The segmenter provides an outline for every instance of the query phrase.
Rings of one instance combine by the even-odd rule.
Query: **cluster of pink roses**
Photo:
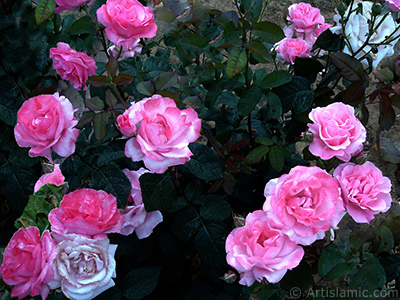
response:
[[[329,159],[335,156],[346,162],[338,166],[331,175],[318,167],[297,166],[288,173],[267,183],[264,192],[266,199],[262,209],[248,215],[244,226],[234,229],[226,240],[227,262],[241,274],[240,284],[249,286],[258,281],[266,280],[272,283],[280,281],[287,271],[297,266],[305,253],[300,245],[311,245],[314,241],[324,238],[327,230],[336,228],[346,211],[357,223],[369,223],[377,213],[388,211],[391,205],[391,183],[373,163],[367,162],[361,165],[349,162],[352,156],[360,152],[366,135],[365,129],[355,116],[353,107],[340,103],[335,103],[323,108],[315,108],[309,115],[314,124],[309,124],[309,129],[315,135],[309,151],[323,159]]]
[[[321,14],[319,9],[311,6],[310,4],[301,2],[300,3],[289,6],[287,20],[289,21],[289,25],[284,27],[284,31],[286,38],[279,42],[276,48],[277,58],[293,65],[296,57],[308,57],[310,54],[311,48],[321,33],[332,25],[325,23],[325,19]]]
[[[46,298],[52,289],[61,288],[65,296],[70,299],[92,299],[110,287],[114,286],[115,270],[116,265],[114,257],[117,246],[110,244],[107,233],[117,233],[128,235],[135,231],[139,239],[147,237],[151,234],[155,226],[163,220],[160,211],[146,212],[141,195],[141,191],[138,179],[145,170],[133,171],[124,170],[131,182],[132,189],[125,209],[118,209],[115,197],[107,192],[90,189],[80,189],[65,195],[58,208],[53,209],[48,216],[51,226],[51,234],[47,229],[40,238],[39,229],[33,226],[20,229],[13,236],[4,253],[4,261],[0,268],[1,277],[8,285],[14,285],[11,295],[21,299],[29,295],[34,296],[41,294],[42,300]],[[48,173],[42,176],[35,186],[35,190],[47,183],[59,185],[63,184],[64,178],[57,164],[53,173]]]

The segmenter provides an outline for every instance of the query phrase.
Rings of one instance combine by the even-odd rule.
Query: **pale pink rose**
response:
[[[325,19],[321,14],[319,9],[311,6],[310,4],[301,2],[302,3],[293,4],[289,6],[288,11],[287,20],[292,23],[294,27],[296,27],[297,31],[312,32],[317,25],[325,24]]]
[[[311,245],[315,240],[324,238],[326,229],[336,228],[344,212],[343,202],[340,196],[340,190],[337,181],[328,173],[318,167],[295,166],[290,172],[268,182],[265,188],[264,193],[266,200],[263,206],[263,210],[266,211],[271,225],[275,228],[282,230],[292,241],[302,245]]]
[[[141,51],[143,46],[139,43],[140,39],[137,39],[137,41],[127,48],[125,47],[118,47],[114,45],[113,45],[107,49],[108,53],[113,55],[115,58],[119,57],[119,60],[130,57],[134,57],[137,54],[141,54]]]
[[[185,164],[193,154],[188,147],[189,143],[196,141],[198,139],[201,127],[201,121],[198,117],[197,113],[191,108],[180,110],[172,99],[158,95],[154,95],[150,98],[146,98],[131,106],[143,106],[143,110],[135,113],[135,119],[141,118],[140,122],[135,124],[138,128],[136,132],[136,136],[128,140],[125,147],[125,155],[135,161],[143,160],[146,167],[151,171],[157,173],[163,173],[171,166],[180,165]]]
[[[107,0],[106,4],[102,5],[97,11],[97,17],[99,22],[106,27],[105,31],[109,40],[113,42],[117,46],[122,46],[126,48],[130,48],[137,43],[137,39],[142,38],[153,38],[156,34],[157,26],[154,22],[154,15],[151,9],[142,5],[138,0]]]
[[[400,0],[385,0],[386,3],[390,10],[394,11],[395,12],[400,12]]]
[[[42,299],[46,299],[50,291],[49,283],[53,280],[54,274],[52,263],[57,254],[55,245],[47,229],[40,238],[38,227],[31,227],[25,228],[21,228],[14,234],[6,248],[4,253],[3,262],[0,268],[1,279],[7,284],[14,286],[10,295],[19,299],[27,297],[28,295],[33,296],[41,295]]]
[[[112,195],[100,190],[86,189],[79,189],[64,196],[60,204],[60,208],[56,208],[50,211],[48,218],[51,224],[52,231],[61,234],[68,234],[72,233],[82,235],[86,237],[97,239],[103,239],[107,237],[106,233],[119,232],[121,230],[119,222],[121,217],[117,208],[116,198]]]
[[[160,211],[147,212],[143,203],[139,178],[143,174],[149,172],[149,171],[141,167],[138,171],[131,171],[125,168],[123,171],[131,182],[131,190],[129,198],[128,197],[126,208],[119,211],[125,217],[122,219],[122,228],[120,233],[123,235],[130,235],[135,231],[139,239],[142,239],[150,236],[153,231],[154,227],[164,220]]]
[[[321,158],[324,160],[328,160],[335,156],[339,159],[346,162],[350,161],[351,157],[359,153],[363,148],[363,144],[366,139],[366,129],[356,117],[354,113],[354,108],[341,102],[337,102],[322,108],[320,107],[314,109],[310,112],[309,117],[313,123],[308,124],[309,131],[313,134],[313,140],[308,148],[312,154]]]
[[[55,0],[56,4],[60,7],[58,7],[55,9],[55,13],[58,13],[64,10],[74,10],[78,8],[86,3],[90,8],[94,4],[96,0]]]
[[[42,175],[36,183],[34,187],[34,193],[36,193],[40,188],[42,186],[47,183],[50,183],[59,186],[64,184],[65,178],[62,174],[60,169],[59,164],[55,164],[54,167],[54,171],[51,173],[47,173]]]
[[[62,79],[67,80],[72,84],[75,89],[80,90],[83,86],[83,90],[87,90],[86,83],[90,75],[91,76],[96,75],[97,67],[93,58],[82,52],[79,52],[71,48],[67,43],[59,42],[56,48],[50,48],[50,58],[53,59],[53,66],[57,73]]]
[[[56,93],[53,95],[41,95],[31,98],[24,102],[17,114],[17,124],[14,130],[15,137],[17,142],[20,147],[33,147],[29,152],[30,157],[39,156],[47,157],[51,162],[51,148],[59,155],[63,157],[69,157],[75,150],[75,143],[79,134],[79,130],[73,127],[78,123],[74,116],[74,110],[72,105],[67,98]]]
[[[226,242],[227,262],[240,273],[240,284],[250,286],[256,281],[261,282],[265,280],[271,283],[276,283],[281,280],[288,270],[295,268],[300,262],[304,254],[303,248],[291,240],[279,230],[273,228],[270,224],[269,219],[264,211],[257,210],[247,216],[245,225],[234,229],[227,237]]]
[[[377,213],[388,211],[391,205],[392,200],[390,192],[391,192],[391,183],[389,179],[383,176],[381,171],[371,162],[366,162],[365,164],[359,165],[352,163],[345,163],[338,166],[335,170],[333,176],[336,178],[340,185],[345,207],[350,216],[358,223],[369,223]]]
[[[276,49],[276,51],[278,55],[278,59],[286,61],[287,63],[294,64],[296,56],[297,57],[308,57],[310,54],[311,48],[310,44],[305,41],[305,40],[298,38],[286,38],[282,40],[281,40],[278,45]]]
[[[61,287],[62,292],[67,298],[77,300],[90,300],[116,284],[112,279],[116,277],[116,262],[114,257],[117,246],[110,244],[108,239],[94,240],[75,234],[59,235],[53,232],[52,235],[57,244],[57,255],[54,261],[54,267],[55,273],[54,280],[50,283],[52,290]]]

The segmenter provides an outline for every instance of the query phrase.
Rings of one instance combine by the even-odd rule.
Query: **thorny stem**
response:
[[[126,108],[129,108],[129,106],[124,99],[121,94],[119,90],[118,91],[118,87],[114,84],[111,84],[112,87],[118,98],[123,104]]]

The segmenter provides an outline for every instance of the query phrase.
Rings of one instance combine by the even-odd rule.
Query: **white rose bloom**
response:
[[[115,285],[112,279],[116,277],[116,271],[115,273],[116,263],[114,257],[117,245],[109,244],[109,239],[97,240],[91,239],[75,234],[62,235],[51,233],[57,244],[57,256],[53,263],[55,274],[54,280],[50,284],[50,288],[53,289],[61,287],[63,293],[67,298],[75,300],[89,300],[94,298],[101,293]]]
[[[372,10],[373,2],[365,1],[355,0],[353,7],[353,11],[361,2],[363,10],[362,14],[358,14],[354,12],[350,14],[349,19],[344,28],[345,32],[344,33],[349,43],[345,45],[343,52],[352,55],[359,50],[361,46],[365,43],[369,31],[368,26],[368,20],[372,20]],[[379,15],[375,21],[375,25],[380,23],[380,21],[384,18],[382,23],[376,30],[369,40],[369,44],[379,44],[383,42],[387,36],[389,36],[396,31],[392,36],[395,37],[400,33],[400,30],[395,31],[398,24],[394,21],[393,17],[390,14],[385,17],[385,15]],[[369,53],[373,59],[373,66],[375,69],[383,58],[394,54],[393,48],[399,39],[397,38],[386,45],[380,45],[377,47],[378,51],[376,54],[368,51],[372,50],[369,45],[365,46],[356,56],[356,58],[361,58],[365,53],[369,52]],[[338,34],[343,33],[341,24],[339,23],[340,15],[336,14],[333,19],[337,25],[330,28],[331,32]],[[349,16],[349,7],[344,15]],[[365,58],[362,62],[367,64],[368,62]]]

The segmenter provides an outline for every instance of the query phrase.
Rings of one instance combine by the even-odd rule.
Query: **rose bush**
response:
[[[316,156],[320,157],[325,160],[335,157],[346,162],[350,160],[352,156],[358,154],[363,148],[363,144],[366,139],[366,130],[362,123],[354,116],[354,108],[348,105],[341,103],[333,103],[325,107],[315,108],[310,112],[309,117],[313,123],[309,123],[308,126],[309,131],[313,134],[313,139],[310,145],[310,152]]]
[[[14,234],[4,252],[3,261],[0,267],[1,278],[6,284],[14,286],[11,293],[11,297],[18,297],[18,299],[22,299],[29,295],[33,297],[39,295],[43,300],[46,299],[50,291],[50,283],[53,279],[54,275],[52,264],[57,254],[56,248],[49,231],[45,231],[41,237],[39,231],[36,227],[31,226],[27,228],[21,228]]]
[[[82,52],[79,52],[73,49],[71,49],[69,45],[65,43],[59,42],[56,48],[50,48],[50,56],[53,60],[53,66],[57,73],[62,79],[67,80],[77,89],[83,88],[85,90],[87,89],[86,84],[88,77],[96,74],[97,67],[93,58],[89,56]]]
[[[302,245],[311,245],[315,240],[324,238],[326,231],[331,228],[335,228],[341,219],[344,212],[343,202],[340,196],[340,192],[339,185],[332,176],[325,171],[317,167],[310,167],[296,166],[289,173],[278,178],[269,181],[265,187],[264,193],[266,200],[263,206],[263,210],[266,211],[272,227],[279,229],[288,236],[290,240]]]
[[[190,108],[182,110],[176,107],[175,101],[169,98],[158,95],[154,95],[150,98],[146,98],[137,103],[133,103],[131,110],[134,114],[132,121],[129,115],[123,119],[119,119],[119,123],[124,124],[120,126],[124,132],[134,132],[137,126],[136,136],[128,140],[125,147],[125,155],[135,161],[143,160],[146,167],[151,171],[157,173],[162,173],[166,171],[168,167],[183,164],[190,160],[191,152],[188,147],[189,143],[194,142],[198,139],[201,126],[201,121],[194,110]],[[130,131],[126,127],[127,118],[129,119]]]
[[[275,283],[280,281],[288,270],[297,266],[300,262],[304,254],[303,248],[291,240],[279,230],[273,228],[270,224],[266,213],[260,209],[249,214],[243,227],[239,227],[234,229],[226,239],[227,262],[241,274],[240,284],[251,286],[256,281],[260,282],[265,279],[269,282]]]
[[[355,221],[359,223],[368,223],[373,219],[375,215],[381,212],[387,212],[391,205],[392,199],[390,194],[391,188],[391,183],[389,179],[383,176],[381,171],[371,162],[367,162],[361,165],[357,165],[353,163],[347,163],[339,165],[334,171],[333,175],[338,181],[340,185],[343,199],[346,210]]]
[[[57,255],[54,260],[55,275],[53,280],[50,284],[53,289],[61,287],[64,294],[68,299],[85,300],[92,299],[104,291],[115,285],[113,279],[116,275],[115,269],[116,265],[114,257],[117,246],[110,244],[108,239],[91,239],[75,234],[59,235],[53,233],[54,239],[57,245]]]
[[[14,130],[15,138],[18,144],[22,147],[32,147],[28,154],[31,156],[42,156],[47,157],[51,162],[51,148],[59,155],[63,157],[69,157],[75,150],[75,143],[79,134],[79,130],[73,127],[78,123],[74,116],[74,109],[68,99],[56,93],[52,95],[41,95],[28,99],[22,106],[18,112],[17,119],[17,124]]]
[[[112,232],[120,232],[120,226],[119,222],[121,217],[117,208],[116,199],[114,196],[103,191],[99,191],[91,189],[80,189],[73,192],[66,194],[60,203],[60,207],[52,210],[49,214],[49,220],[51,224],[52,231],[61,235],[75,233],[89,238],[102,239],[106,238],[106,234]]]

